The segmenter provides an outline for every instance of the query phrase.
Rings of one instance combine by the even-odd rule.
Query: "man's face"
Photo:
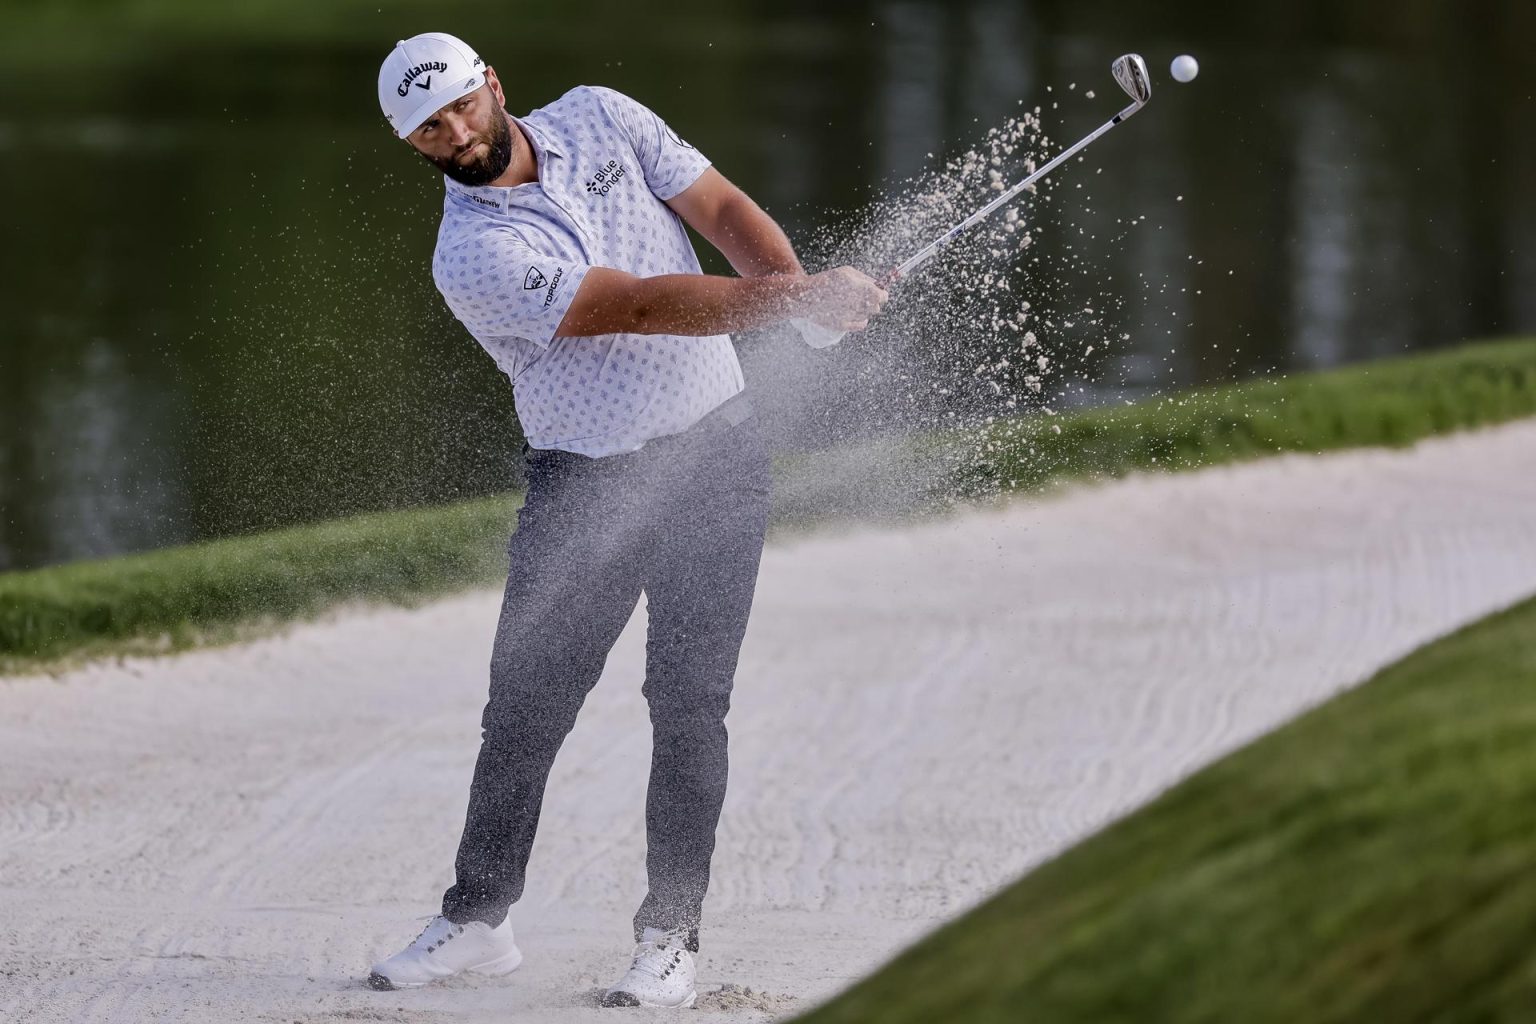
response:
[[[478,89],[441,108],[407,136],[408,141],[427,160],[452,179],[468,186],[484,185],[501,176],[510,164],[514,141],[505,112],[489,81]]]

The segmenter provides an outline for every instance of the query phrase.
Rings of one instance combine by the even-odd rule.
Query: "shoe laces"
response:
[[[647,975],[659,981],[665,979],[675,970],[682,960],[683,950],[680,942],[671,934],[659,940],[643,941],[638,944],[632,962],[631,971]]]
[[[435,951],[451,940],[464,932],[464,926],[450,921],[441,915],[437,915],[428,920],[426,924],[413,942],[413,944],[420,942],[440,921],[444,927],[444,933],[433,942],[426,947],[426,952],[430,953]]]

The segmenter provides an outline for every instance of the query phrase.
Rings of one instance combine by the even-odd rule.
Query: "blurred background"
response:
[[[620,0],[564,4],[254,0],[226,7],[183,0],[0,1],[0,175],[6,200],[0,292],[0,570],[19,569],[336,516],[490,493],[516,484],[520,451],[510,385],[442,306],[430,280],[441,180],[386,131],[374,95],[377,64],[397,38],[434,28],[464,36],[503,76],[513,113],[524,113],[580,83],[613,85],[650,105],[776,216],[817,263],[817,244],[879,200],[982,141],[988,130],[1036,105],[1053,146],[1076,140],[1123,104],[1107,65],[1126,50],[1146,55],[1156,82],[1152,105],[1065,170],[1040,218],[1034,262],[1011,266],[1020,291],[1069,309],[1101,305],[1071,343],[1098,354],[1052,385],[1063,404],[1102,402],[1248,376],[1298,371],[1536,328],[1536,111],[1529,41],[1536,38],[1536,5],[1526,0],[1262,0],[1250,5],[1053,0],[675,0],[663,6]],[[772,399],[801,382],[867,375],[894,351],[958,351],[901,324],[824,354],[769,338],[739,338],[750,381]],[[784,399],[776,420],[780,448],[815,447],[860,430],[910,429],[934,421],[976,353],[929,361],[919,387],[889,415],[838,418],[831,402]],[[1186,87],[1167,78],[1168,60],[1185,51],[1201,58],[1201,77]],[[969,299],[948,297],[963,320]]]

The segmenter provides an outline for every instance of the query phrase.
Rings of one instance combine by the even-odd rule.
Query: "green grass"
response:
[[[1099,1022],[1293,1024],[1530,1021],[1536,1017],[1536,609],[1534,600],[1422,649],[1358,688],[1197,774],[1152,804],[1064,854],[924,941],[831,1003],[801,1018],[803,1023],[1095,1024]]]
[[[253,627],[305,618],[352,599],[405,603],[490,581],[505,572],[504,544],[515,519],[515,499],[502,497],[400,512],[365,515],[338,521],[103,560],[0,575],[0,670],[19,671],[105,653],[133,653],[172,650],[233,638]]]
[[[1363,364],[1322,372],[1196,390],[1148,403],[1092,410],[1051,420],[1038,417],[996,425],[990,432],[990,444],[970,447],[984,456],[959,468],[969,491],[985,491],[1035,485],[1065,473],[1111,475],[1155,467],[1179,469],[1283,452],[1314,452],[1361,446],[1404,446],[1433,435],[1536,415],[1536,339],[1465,345],[1432,353]]]
[[[811,524],[829,515],[910,515],[963,501],[1039,488],[1061,480],[1113,477],[1140,470],[1179,470],[1286,452],[1311,453],[1350,447],[1405,446],[1434,435],[1536,415],[1536,338],[1462,345],[1447,350],[1317,372],[1192,390],[1127,406],[1089,409],[1061,416],[1032,415],[1001,421],[985,429],[933,433],[904,444],[889,441],[799,458],[782,467],[775,503],[781,523]]]
[[[1185,468],[1285,451],[1315,451],[1360,445],[1403,445],[1438,433],[1536,415],[1536,339],[1474,345],[1276,381],[1254,381],[1118,408],[1051,418],[1035,416],[995,425],[987,431],[930,435],[877,457],[833,456],[799,460],[782,468],[776,514],[780,525],[819,521],[840,515],[943,509],[956,499],[1035,487],[1083,475],[1111,475],[1149,468]],[[512,521],[510,498],[390,513],[101,561],[0,575],[0,671],[21,671],[102,654],[180,648],[229,638],[251,628],[304,618],[349,600],[408,601],[496,579],[503,568],[504,535]]]

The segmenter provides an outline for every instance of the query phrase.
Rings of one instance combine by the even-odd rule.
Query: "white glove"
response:
[[[842,332],[823,327],[810,320],[802,318],[795,318],[788,321],[797,331],[806,344],[813,348],[822,349],[836,345],[846,335]]]

